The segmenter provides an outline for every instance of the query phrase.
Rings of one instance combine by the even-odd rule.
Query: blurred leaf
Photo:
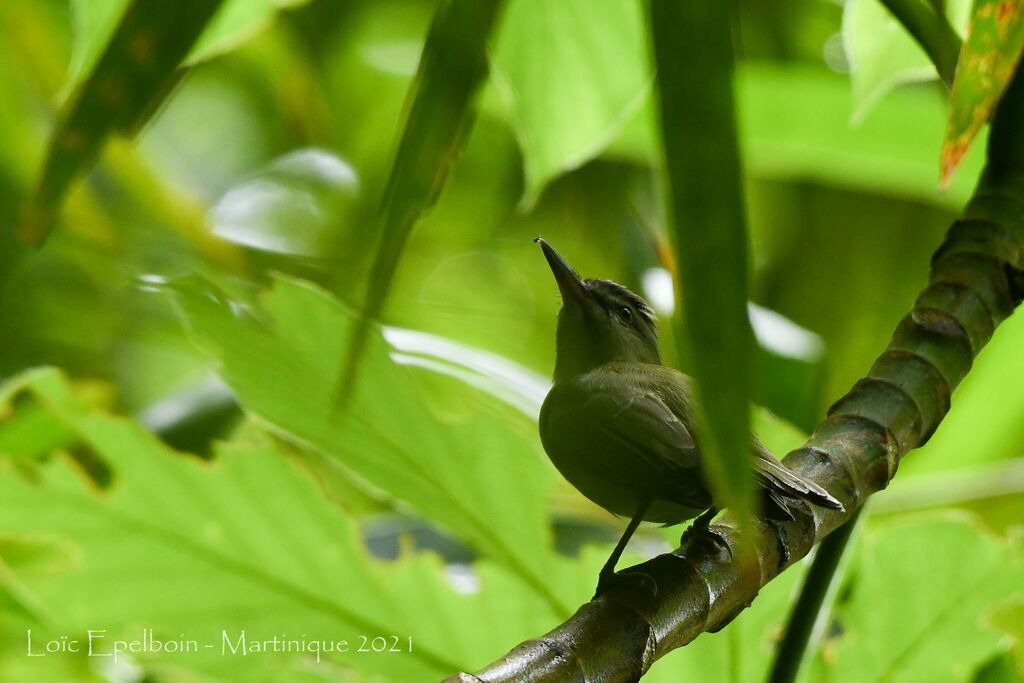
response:
[[[20,535],[0,535],[0,559],[6,568],[24,576],[47,577],[61,574],[74,566],[76,562],[73,545],[58,538],[38,535]]]
[[[69,4],[72,27],[71,59],[66,80],[57,99],[64,101],[85,78],[88,73],[95,65],[131,0],[70,0]]]
[[[274,19],[277,12],[305,4],[309,0],[226,0],[222,8],[215,16],[194,46],[186,59],[186,65],[193,65],[234,49],[266,28]]]
[[[416,220],[436,202],[449,172],[456,162],[475,117],[474,97],[487,72],[486,44],[501,5],[501,0],[443,0],[434,17],[424,45],[418,70],[409,91],[409,110],[377,219],[379,245],[368,283],[366,297],[359,325],[350,340],[347,357],[335,392],[343,400],[352,389],[371,321],[380,316],[397,264]]]
[[[14,382],[0,386],[0,456],[10,457],[14,462],[46,459],[57,449],[73,450],[80,443],[75,435],[20,385]],[[76,398],[82,406],[97,409],[107,409],[113,401],[108,388],[97,383],[83,382],[77,385]]]
[[[307,148],[294,151],[277,159],[265,168],[234,186],[223,195],[210,211],[210,228],[215,235],[229,241],[259,250],[309,259],[325,260],[337,245],[340,236],[336,234],[338,227],[347,225],[342,212],[358,192],[358,180],[353,170],[344,160],[325,150]]]
[[[971,678],[971,683],[1017,683],[1024,678],[1024,670],[1017,669],[1011,654],[1007,652],[1003,652],[994,656],[976,670]]]
[[[950,470],[898,477],[885,491],[876,495],[872,514],[881,514],[965,504],[993,499],[1018,497],[1024,504],[1024,456],[977,465],[962,465]],[[1008,523],[1013,524],[1019,520],[1018,515],[1012,515]],[[983,515],[984,521],[991,527],[994,521]]]
[[[798,325],[775,311],[750,303],[748,306],[752,328],[756,339],[754,384],[752,398],[755,403],[771,407],[783,417],[810,431],[820,419],[821,396],[825,371],[824,342],[819,335]],[[784,452],[774,451],[780,457]]]
[[[546,184],[563,172],[577,168],[601,152],[633,112],[642,105],[650,89],[650,69],[647,62],[641,4],[635,0],[611,0],[597,3],[590,0],[513,0],[503,21],[494,54],[494,79],[510,103],[517,137],[524,156],[526,186],[522,203],[532,207]]]
[[[182,0],[172,3],[136,0],[125,11],[112,37],[88,75],[61,109],[58,121],[50,140],[45,162],[36,189],[20,226],[22,239],[29,244],[40,244],[52,228],[59,205],[75,178],[94,164],[110,131],[132,134],[144,123],[180,76],[176,71],[180,63],[220,5],[223,0]],[[95,24],[102,25],[117,13],[108,9]],[[88,44],[97,43],[96,38],[90,38]]]
[[[413,330],[385,327],[382,332],[385,339],[397,351],[390,356],[396,363],[421,367],[454,377],[519,409],[532,420],[537,420],[543,400],[551,387],[551,381],[508,359],[440,336]]]
[[[64,378],[54,370],[42,369],[13,380],[111,462],[120,484],[103,496],[95,495],[63,461],[40,468],[40,481],[33,484],[7,470],[0,477],[0,513],[23,533],[56,538],[73,550],[60,575],[28,570],[39,562],[14,564],[13,582],[49,616],[33,636],[84,635],[85,628],[107,628],[106,638],[139,638],[143,624],[158,639],[194,639],[215,647],[187,653],[142,654],[132,657],[136,664],[195,672],[225,680],[320,680],[334,669],[309,653],[262,651],[256,656],[222,655],[223,629],[234,643],[243,629],[250,640],[287,636],[313,640],[349,640],[351,652],[323,656],[337,665],[398,681],[436,679],[459,668],[470,670],[494,657],[522,634],[550,628],[559,617],[543,599],[501,568],[480,563],[455,590],[436,556],[420,554],[385,562],[370,559],[355,524],[323,496],[312,479],[264,439],[221,445],[213,464],[179,456],[134,422],[81,407]],[[397,636],[401,648],[413,637],[412,653],[358,653],[359,636]],[[572,586],[597,567],[594,561],[573,564],[563,559],[559,591],[578,592]]]
[[[223,7],[214,17],[191,49],[185,63],[191,65],[233,49],[265,28],[273,19],[277,11],[303,4],[309,0],[225,0]],[[115,30],[118,23],[132,0],[71,0],[70,5],[73,31],[72,58],[60,99],[64,99],[83,81],[96,63]]]
[[[932,61],[921,46],[879,0],[852,0],[844,5],[843,24],[844,40],[852,62],[851,80],[854,97],[853,120],[862,120],[885,94],[900,84],[937,79],[938,74]],[[967,24],[971,0],[947,0],[944,4],[946,16],[951,26],[962,34]],[[917,3],[923,0],[910,0]]]
[[[855,563],[850,595],[836,607],[834,632],[839,634],[825,644],[823,654],[827,667],[826,678],[839,682],[887,679],[896,680],[962,680],[1001,648],[991,629],[984,625],[982,617],[997,604],[1021,593],[1024,582],[1024,564],[1019,540],[1011,544],[990,535],[965,515],[945,514],[902,520],[866,532],[860,558]]]
[[[651,0],[650,18],[657,72],[669,226],[679,270],[680,285],[676,292],[684,331],[678,338],[681,358],[690,358],[700,406],[707,425],[702,462],[718,507],[729,507],[744,525],[755,508],[753,486],[750,475],[749,407],[752,379],[752,335],[747,304],[747,238],[733,102],[732,5],[727,3],[680,3],[669,0]]]
[[[988,620],[991,625],[1010,636],[1011,640],[1011,654],[1018,679],[1024,678],[1024,596],[1019,596],[1004,605],[991,614]]]
[[[961,52],[950,101],[949,118],[941,153],[941,185],[947,185],[974,138],[991,114],[1014,73],[1024,47],[1024,14],[1019,1],[995,0],[977,0],[973,10],[968,35]]]
[[[231,387],[242,405],[287,439],[310,446],[332,458],[369,485],[410,506],[483,553],[504,564],[561,613],[572,603],[550,591],[550,533],[543,500],[555,483],[554,471],[540,452],[534,422],[472,390],[461,391],[462,402],[446,405],[443,419],[429,409],[425,393],[416,390],[418,369],[398,367],[378,327],[369,327],[362,372],[365,380],[359,382],[344,413],[332,408],[332,382],[341,367],[336,345],[350,341],[358,319],[323,292],[303,282],[281,279],[263,299],[261,309],[254,312],[263,325],[248,320],[237,302],[227,301],[199,280],[187,279],[175,285],[181,309],[193,340],[219,363],[218,373]],[[427,372],[437,382],[446,379]]]
[[[73,442],[73,435],[55,418],[39,406],[30,396],[22,394],[16,397],[10,396],[0,397],[3,404],[0,408],[0,455],[10,457],[16,461],[22,459],[36,460],[49,456],[51,452],[58,448],[70,446]]]
[[[766,446],[780,459],[787,453],[803,445],[809,435],[805,432],[763,407],[755,406],[752,411],[752,428]]]
[[[972,191],[984,159],[983,151],[968,153],[962,170],[945,194],[939,192],[935,179],[934,159],[937,142],[945,128],[945,104],[936,93],[916,90],[900,90],[878,103],[867,118],[854,127],[849,123],[855,106],[847,78],[822,67],[745,61],[737,66],[738,111],[743,157],[747,171],[758,177],[788,181],[808,180],[877,195],[901,197],[960,209]],[[606,151],[609,156],[655,163],[658,155],[650,107],[646,107],[633,117]]]

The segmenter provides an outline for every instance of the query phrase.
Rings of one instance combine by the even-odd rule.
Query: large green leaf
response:
[[[417,388],[425,371],[398,365],[378,326],[370,327],[364,352],[361,380],[343,412],[332,410],[332,393],[341,362],[336,349],[349,341],[358,319],[319,288],[284,278],[262,300],[261,309],[253,312],[262,323],[255,322],[234,303],[217,294],[209,284],[191,278],[177,283],[178,300],[193,339],[217,362],[219,375],[231,386],[243,406],[288,439],[313,447],[342,465],[373,488],[437,522],[486,555],[507,566],[559,611],[567,612],[573,599],[551,592],[552,564],[544,499],[555,483],[555,473],[540,450],[534,421],[478,392],[464,393],[463,385],[428,372],[448,398],[439,402]],[[439,404],[445,416],[442,420],[430,404]]]
[[[512,0],[503,22],[494,53],[494,79],[509,101],[517,137],[525,158],[525,204],[533,205],[546,184],[561,173],[576,168],[597,155],[641,105],[650,89],[650,71],[646,58],[641,4],[636,0],[560,0]]]
[[[986,123],[1014,73],[1024,47],[1024,13],[1019,2],[1008,2],[1004,0],[978,0],[973,10],[968,35],[961,52],[951,95],[949,118],[941,153],[941,170],[942,184],[946,185],[982,126]]]
[[[28,476],[0,467],[0,513],[18,537],[0,536],[0,553],[14,573],[0,576],[0,594],[17,601],[0,601],[0,613],[20,612],[33,629],[33,638],[85,637],[86,629],[107,629],[105,646],[120,638],[138,639],[147,627],[158,640],[191,639],[214,646],[182,654],[139,654],[132,659],[157,671],[201,671],[204,679],[282,680],[330,674],[336,665],[397,680],[426,680],[483,664],[525,634],[550,628],[558,619],[544,598],[506,570],[488,563],[476,564],[479,585],[455,591],[436,556],[406,554],[393,562],[370,559],[354,522],[324,496],[313,478],[282,453],[262,432],[249,428],[240,440],[221,446],[212,464],[173,452],[135,422],[88,408],[56,370],[44,369],[27,373],[0,389],[0,402],[25,390],[104,458],[116,474],[116,484],[101,496],[63,459],[33,468]],[[327,657],[334,665],[317,665],[314,655],[298,653],[222,654],[223,630],[234,643],[244,628],[249,640],[276,637],[347,640],[355,651],[362,636],[398,636],[403,653],[349,653]],[[598,557],[574,564],[562,559],[563,570],[547,577],[553,589],[572,593],[588,583]]]
[[[822,650],[828,666],[827,679],[838,681],[890,680],[965,680],[979,665],[1001,649],[996,634],[983,618],[1000,604],[1024,592],[1024,564],[1019,541],[1012,544],[989,535],[967,517],[948,514],[901,520],[865,534],[860,560],[856,562],[848,598],[837,606],[835,636]]]
[[[651,0],[650,19],[656,65],[661,136],[664,153],[668,224],[679,269],[680,326],[683,333],[677,337],[681,357],[690,359],[707,432],[702,445],[702,464],[719,507],[730,507],[743,524],[755,507],[749,464],[749,403],[752,381],[752,333],[747,305],[747,236],[733,98],[732,9],[729,3],[680,3],[669,0]]]

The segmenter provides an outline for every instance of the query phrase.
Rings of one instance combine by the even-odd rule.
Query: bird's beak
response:
[[[582,279],[554,248],[542,238],[538,237],[534,241],[540,244],[557,283],[564,304],[574,301],[580,304],[590,297]]]

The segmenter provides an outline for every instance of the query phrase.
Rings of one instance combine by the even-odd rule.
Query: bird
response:
[[[548,242],[537,237],[560,292],[562,305],[558,315],[553,383],[539,414],[539,432],[544,449],[557,470],[583,495],[611,513],[631,520],[599,575],[596,597],[618,584],[653,580],[639,572],[616,573],[615,568],[623,550],[642,520],[671,526],[699,516],[697,522],[706,526],[721,508],[710,491],[703,464],[693,378],[661,363],[654,311],[643,298],[610,279],[583,279]],[[762,514],[768,519],[794,520],[793,510],[804,501],[839,511],[844,506],[821,486],[790,471],[751,433],[751,472],[763,499]]]

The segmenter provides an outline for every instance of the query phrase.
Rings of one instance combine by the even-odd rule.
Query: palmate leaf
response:
[[[156,639],[193,639],[215,646],[184,654],[138,655],[136,661],[151,669],[201,672],[204,679],[286,680],[338,674],[337,665],[394,680],[431,680],[460,667],[476,665],[499,653],[503,643],[558,620],[545,600],[513,574],[491,563],[478,563],[479,591],[461,596],[448,582],[438,557],[420,554],[385,563],[369,558],[353,521],[324,497],[313,478],[277,449],[264,433],[251,428],[237,441],[220,446],[215,460],[209,463],[171,451],[137,423],[87,408],[56,370],[30,371],[0,390],[0,404],[16,393],[27,392],[102,457],[116,474],[114,487],[100,494],[63,457],[21,473],[0,466],[0,514],[6,521],[0,545],[8,572],[0,583],[0,614],[20,614],[16,622],[33,628],[34,637],[84,637],[86,629],[108,629],[107,638],[140,638],[142,628],[153,628]],[[353,652],[328,658],[333,664],[317,664],[309,654],[220,655],[224,629],[235,639],[243,628],[249,639],[282,636],[345,640],[358,647],[361,636],[398,636],[403,648],[413,636],[412,652],[382,654]],[[573,592],[571,586],[596,570],[592,561],[558,572],[569,584],[547,576],[553,590]],[[60,563],[47,560],[53,553],[26,552],[57,547]]]
[[[977,0],[973,10],[967,38],[961,52],[952,89],[948,122],[941,152],[941,185],[946,185],[981,128],[988,120],[1013,75],[1024,49],[1024,8],[1020,1],[993,0]]]
[[[828,673],[823,677],[836,681],[891,680],[963,680],[992,655],[1002,650],[997,633],[987,622],[987,615],[1001,605],[1024,595],[1024,557],[1019,539],[1012,544],[988,534],[970,516],[945,513],[906,518],[866,533],[859,560],[855,560],[849,596],[837,606],[835,636],[822,647]]]
[[[585,598],[587,586],[579,586],[575,594],[556,594],[549,585],[562,566],[550,552],[550,530],[545,512],[545,498],[556,483],[556,474],[541,451],[534,421],[480,392],[461,393],[462,383],[422,370],[400,366],[391,357],[393,350],[376,325],[369,328],[359,383],[344,412],[332,409],[333,385],[342,364],[336,349],[348,342],[359,319],[324,292],[307,283],[280,278],[254,313],[263,325],[237,312],[239,305],[220,296],[210,284],[193,277],[176,283],[177,300],[193,340],[217,362],[219,375],[232,388],[242,406],[287,439],[315,448],[376,490],[446,528],[479,551],[507,567],[547,600],[552,610],[566,614],[577,599]],[[428,405],[429,395],[418,389],[417,373],[426,373],[439,383],[459,386],[461,398],[444,406],[448,418],[442,423]]]

